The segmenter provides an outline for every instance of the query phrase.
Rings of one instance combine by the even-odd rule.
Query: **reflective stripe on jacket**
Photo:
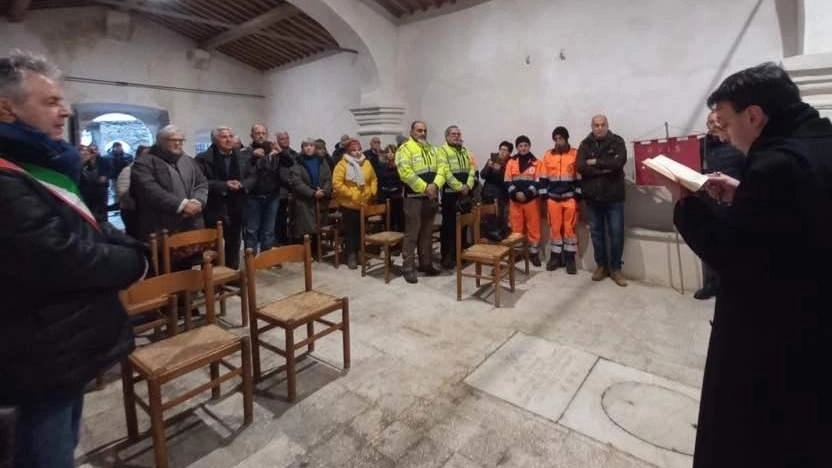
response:
[[[444,177],[446,183],[445,192],[458,192],[462,190],[463,186],[468,186],[469,189],[473,189],[476,178],[476,168],[472,157],[465,146],[459,150],[446,143],[436,148],[437,155],[445,161],[442,166],[445,170]]]
[[[540,196],[548,195],[549,198],[556,200],[566,200],[574,197],[579,193],[577,179],[577,150],[571,147],[566,153],[555,153],[553,149],[546,152],[541,162],[540,169]]]
[[[396,155],[396,163],[399,176],[404,183],[406,193],[423,194],[429,184],[434,183],[440,190],[444,184],[444,160],[436,155],[435,150],[428,144],[422,144],[411,138],[398,148]]]

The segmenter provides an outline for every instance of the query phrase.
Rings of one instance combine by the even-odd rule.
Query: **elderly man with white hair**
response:
[[[223,229],[225,244],[225,262],[228,267],[235,269],[239,268],[241,238],[243,223],[243,209],[245,201],[245,191],[242,184],[245,165],[241,163],[241,158],[238,151],[235,147],[235,135],[230,127],[221,126],[214,129],[211,133],[212,145],[205,151],[196,156],[196,160],[208,181],[209,192],[208,197],[208,205],[205,212],[205,223],[211,227],[216,226],[220,220],[223,224]]]
[[[131,169],[130,191],[136,202],[137,233],[140,239],[146,240],[151,233],[159,233],[164,229],[174,232],[178,232],[204,228],[203,212],[208,200],[208,185],[205,177],[194,160],[183,151],[184,133],[174,125],[168,125],[159,130],[156,142],[145,154],[137,157]]]

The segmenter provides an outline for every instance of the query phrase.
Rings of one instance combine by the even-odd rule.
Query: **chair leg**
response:
[[[239,292],[241,303],[241,317],[242,327],[248,326],[248,295],[247,282],[248,280],[245,273],[241,272],[240,279],[240,287]]]
[[[456,269],[456,275],[457,297],[457,301],[462,301],[462,264],[458,259]]]
[[[250,311],[249,324],[250,330],[249,335],[251,340],[250,349],[251,347],[252,367],[253,367],[252,374],[256,382],[259,382],[262,377],[261,373],[260,352],[258,329],[258,321],[255,313]]]
[[[508,266],[509,270],[510,290],[512,293],[515,292],[515,272],[516,268],[514,263],[515,262],[511,261]]]
[[[476,275],[475,282],[477,289],[481,286],[482,267],[480,263],[475,262],[475,271]]]
[[[524,244],[524,252],[525,270],[525,274],[528,276],[530,273],[530,251],[528,241]]]
[[[390,279],[391,261],[390,248],[390,244],[385,244],[384,248],[385,250],[385,283],[389,285]]]
[[[311,338],[314,334],[314,321],[311,321],[307,323],[307,338]],[[311,353],[315,351],[315,345],[314,341],[311,341],[308,345],[307,349],[309,353]]]
[[[210,377],[212,381],[216,381],[220,376],[219,367],[219,363],[215,362],[209,364],[210,373]],[[221,390],[220,385],[214,385],[211,390],[212,395],[212,399],[217,400],[221,397]]]
[[[501,287],[500,283],[502,275],[501,267],[501,263],[498,261],[494,268],[494,278],[493,278],[495,290],[495,305],[498,309],[500,306],[500,299]]]
[[[226,316],[227,310],[226,302],[226,298],[222,297],[220,300],[220,316]],[[222,289],[221,287],[220,290],[220,294],[223,294]]]
[[[336,228],[334,235],[334,247],[335,267],[337,270],[340,266],[340,237],[338,232]]]
[[[241,338],[241,360],[242,372],[244,415],[244,424],[251,424],[253,420],[253,387],[251,361],[251,342],[249,338],[245,336]]]
[[[365,244],[362,243],[359,254],[360,257],[359,260],[361,264],[361,275],[362,277],[366,276],[366,265],[367,267],[365,248],[366,248]]]
[[[138,439],[138,424],[136,411],[135,392],[133,377],[133,369],[128,359],[124,359],[121,363],[121,367],[123,394],[123,398],[125,413],[125,418],[128,436],[128,440],[134,440]]]
[[[288,401],[294,401],[296,397],[296,378],[295,357],[294,334],[294,330],[290,327],[285,330],[285,341],[286,363],[287,377]]]
[[[168,461],[164,422],[162,410],[161,391],[161,386],[157,381],[148,379],[148,387],[150,414],[154,453],[156,466],[158,468],[168,468]]]
[[[351,365],[350,340],[350,329],[349,306],[349,298],[343,298],[342,317],[343,352],[344,364],[344,369],[349,369]]]
[[[322,259],[322,237],[320,233],[319,232],[316,236],[317,242],[316,241],[317,258],[317,262],[321,263]]]

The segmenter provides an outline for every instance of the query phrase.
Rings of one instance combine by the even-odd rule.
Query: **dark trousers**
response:
[[[459,193],[452,193],[446,192],[442,194],[441,212],[442,218],[440,233],[440,251],[441,259],[450,261],[456,259],[456,217],[458,213],[457,207],[457,203],[460,197]],[[467,229],[463,229],[462,236],[463,248],[467,243]]]
[[[379,203],[385,203],[388,199],[390,202],[390,212],[391,230],[397,232],[405,232],[405,219],[403,198],[400,196],[396,196],[392,197],[382,192],[379,198]]]
[[[17,408],[14,466],[18,468],[43,468],[64,467],[69,468],[74,466],[74,451],[79,441],[79,433],[83,404],[83,394],[79,391],[78,395],[64,396],[57,400],[42,400],[29,404],[22,405]]]
[[[702,262],[703,276],[703,289],[711,289],[716,292],[719,291],[720,279],[717,271],[712,268],[704,262]]]
[[[624,241],[623,202],[603,202],[587,201],[587,209],[590,220],[590,230],[596,266],[606,266],[615,271],[621,270],[623,253]],[[609,254],[607,250],[607,243],[609,243]]]
[[[278,245],[287,245],[290,241],[289,232],[288,213],[289,199],[280,198],[275,221],[275,243]]]
[[[429,268],[433,266],[432,237],[436,209],[435,202],[425,197],[418,198],[406,198],[404,202],[405,224],[406,229],[403,244],[403,271],[414,271],[416,250],[418,244],[419,263],[421,268]]]
[[[275,237],[275,232],[274,228],[279,207],[279,201],[275,195],[270,196],[251,196],[246,200],[245,223],[245,230],[244,241],[246,249],[252,248],[256,256],[257,252],[268,250],[273,246]]]
[[[223,230],[225,246],[225,263],[229,268],[238,269],[240,262],[240,256],[241,238],[243,226],[242,211],[229,215],[226,220],[228,222],[223,224]]]
[[[123,223],[125,227],[125,233],[131,236],[131,237],[138,238],[138,225],[137,212],[133,210],[121,209],[120,213]]]
[[[361,218],[360,211],[341,207],[340,210],[343,216],[344,228],[345,253],[348,255],[357,253],[360,249],[360,228]]]

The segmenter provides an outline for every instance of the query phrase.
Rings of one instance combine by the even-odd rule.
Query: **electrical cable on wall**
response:
[[[64,80],[68,82],[72,82],[88,84],[94,84],[108,86],[141,88],[197,94],[215,95],[239,97],[258,99],[265,99],[265,96],[251,93],[245,93],[228,91],[208,90],[160,85],[141,83],[120,81],[106,80],[91,78],[71,76],[65,76]]]

